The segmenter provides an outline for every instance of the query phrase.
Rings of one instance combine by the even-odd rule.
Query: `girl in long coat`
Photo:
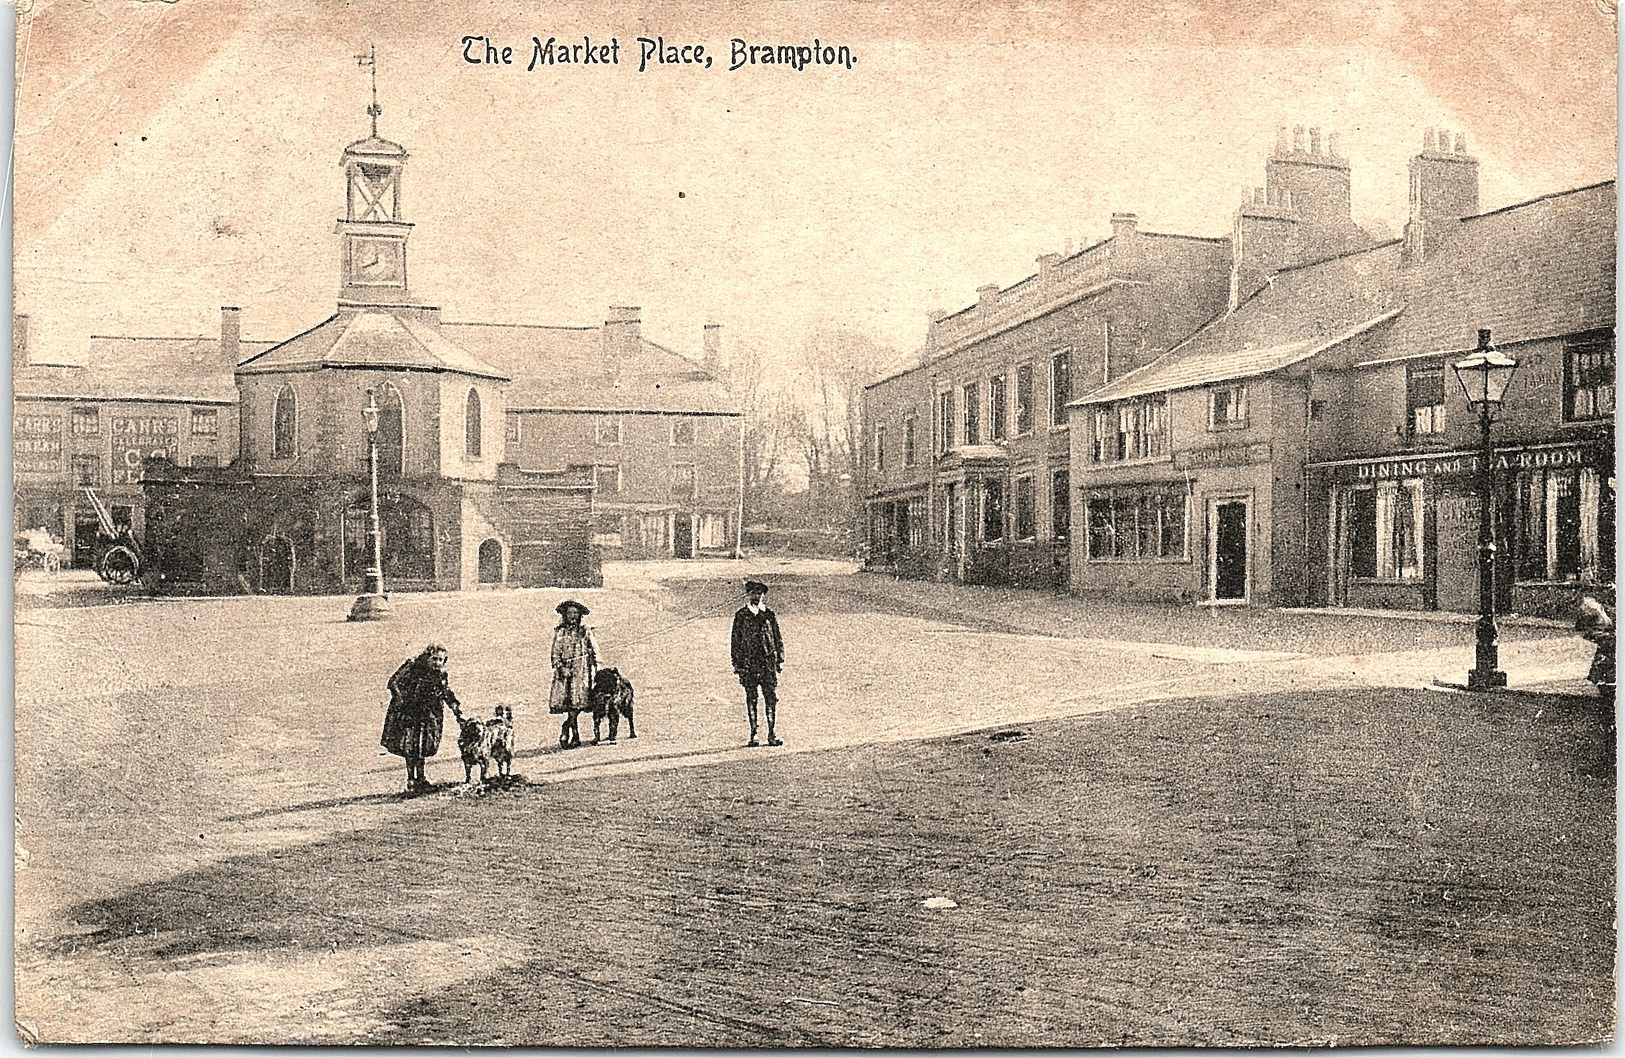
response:
[[[450,687],[446,669],[449,655],[444,647],[430,644],[419,655],[402,664],[390,678],[387,685],[391,695],[380,742],[388,752],[405,758],[407,770],[407,792],[430,789],[424,770],[426,758],[436,755],[443,732],[443,708],[449,706],[457,713],[460,702]]]
[[[549,700],[549,713],[564,715],[559,738],[561,749],[580,747],[579,712],[590,708],[589,692],[597,667],[597,648],[591,631],[581,619],[590,612],[587,607],[573,600],[565,600],[555,608],[562,618],[555,631],[551,652],[553,679]]]

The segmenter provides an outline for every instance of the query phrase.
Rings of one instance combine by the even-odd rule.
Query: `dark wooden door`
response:
[[[1214,571],[1214,599],[1219,600],[1241,600],[1247,597],[1247,506],[1245,501],[1220,502],[1215,508]]]

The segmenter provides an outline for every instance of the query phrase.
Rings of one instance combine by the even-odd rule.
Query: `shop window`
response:
[[[1149,486],[1092,496],[1087,500],[1088,556],[1091,561],[1133,561],[1182,559],[1186,557],[1188,496],[1183,486]]]
[[[99,410],[93,407],[84,408],[75,407],[70,414],[70,433],[75,436],[96,436],[100,435]]]
[[[1015,503],[1016,535],[1019,540],[1030,540],[1036,537],[1036,493],[1034,480],[1030,475],[1016,478],[1015,487]]]
[[[1248,423],[1247,387],[1244,383],[1216,387],[1209,391],[1209,430],[1243,429]]]
[[[1016,387],[1016,435],[1021,436],[1032,432],[1033,426],[1034,371],[1031,364],[1019,365],[1017,370]]]
[[[727,521],[725,516],[716,514],[702,514],[698,520],[698,543],[701,548],[710,549],[719,549],[729,546],[726,533]]]
[[[1070,529],[1070,476],[1068,470],[1057,470],[1052,472],[1052,526],[1053,536],[1057,541],[1068,537]]]
[[[1067,405],[1071,398],[1071,362],[1070,351],[1063,351],[1053,355],[1051,363],[1051,425],[1062,426],[1067,424]]]
[[[295,459],[297,435],[297,400],[293,387],[285,385],[276,398],[273,411],[273,433],[271,459],[276,460]]]
[[[1516,578],[1528,582],[1595,582],[1605,574],[1604,558],[1609,538],[1603,533],[1604,523],[1611,521],[1611,501],[1604,501],[1602,480],[1598,472],[1587,467],[1524,471],[1517,479],[1514,503],[1513,559]],[[1605,573],[1613,573],[1609,562]]]
[[[1445,375],[1443,365],[1438,363],[1407,365],[1407,431],[1413,437],[1443,434],[1445,426]]]
[[[216,436],[218,432],[218,417],[216,409],[191,409],[191,435],[196,436]]]
[[[938,394],[938,454],[943,455],[949,452],[954,446],[955,417],[954,394],[952,390],[946,390]]]
[[[917,448],[917,415],[908,415],[903,422],[903,460],[904,466],[912,467],[918,463]]]
[[[874,432],[872,462],[873,469],[878,473],[885,473],[885,454],[886,430],[885,426],[876,426]]]
[[[992,377],[988,384],[988,434],[991,441],[1002,441],[1006,439],[1007,384],[1005,375],[1001,374]]]
[[[1402,482],[1384,482],[1373,488],[1356,489],[1348,494],[1349,570],[1352,577],[1398,581],[1420,580],[1424,574],[1423,536],[1424,523],[1423,484],[1419,479]]]
[[[982,484],[982,539],[987,542],[1001,541],[1004,537],[1004,496],[1003,481],[996,479],[987,479]]]
[[[599,416],[595,422],[595,444],[602,446],[611,446],[623,444],[623,422],[620,416]]]
[[[1568,422],[1610,418],[1614,415],[1615,393],[1615,362],[1614,337],[1611,332],[1596,332],[1566,339],[1564,345],[1564,417]]]
[[[686,419],[679,419],[671,424],[670,442],[672,447],[683,448],[692,447],[695,443],[696,430],[694,421]]]
[[[465,402],[465,456],[470,459],[478,459],[482,457],[482,411],[481,400],[476,389],[470,387]]]
[[[619,494],[622,490],[622,476],[620,464],[613,465],[595,465],[593,469],[593,480],[595,489],[600,493]]]

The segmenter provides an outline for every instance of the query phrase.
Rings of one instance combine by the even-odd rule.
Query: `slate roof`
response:
[[[692,361],[651,341],[640,339],[634,353],[622,360],[618,385],[611,385],[602,331],[597,327],[571,327],[447,322],[442,325],[443,332],[454,341],[501,368],[511,379],[505,402],[508,410],[545,410],[740,414],[739,406],[725,385]]]
[[[27,365],[12,379],[16,399],[64,399],[235,403],[238,398],[233,372],[221,357],[219,338],[165,338],[92,336],[85,363]],[[275,343],[260,341],[241,341],[241,355],[254,356],[272,347]]]
[[[416,314],[364,309],[339,313],[320,324],[240,364],[238,373],[253,374],[323,367],[342,368],[395,368],[453,372],[505,381],[510,376],[460,346],[429,320]]]
[[[1428,248],[1421,261],[1409,260],[1400,240],[1280,272],[1231,313],[1213,320],[1160,358],[1071,403],[1084,405],[1269,373],[1322,354],[1356,336],[1369,336],[1376,351],[1365,360],[1435,355],[1473,348],[1478,327],[1492,327],[1497,346],[1611,326],[1615,315],[1616,190],[1612,180],[1451,222],[1433,222]]]
[[[1230,347],[1220,346],[1194,350],[1183,356],[1168,355],[1127,374],[1075,402],[1079,404],[1095,404],[1267,374],[1310,359],[1350,340],[1376,331],[1400,316],[1398,309],[1365,321],[1328,339],[1304,339],[1262,348],[1245,345]]]

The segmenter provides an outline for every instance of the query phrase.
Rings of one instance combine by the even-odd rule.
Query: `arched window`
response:
[[[467,396],[465,414],[465,445],[466,453],[469,458],[477,459],[481,457],[482,449],[481,404],[477,389],[471,387]]]
[[[292,385],[285,385],[276,398],[273,414],[273,433],[271,458],[275,460],[294,459],[297,452],[297,400]]]
[[[396,478],[404,475],[404,399],[394,385],[386,383],[377,389],[376,396],[379,412],[379,423],[377,439],[379,473],[382,478]]]

